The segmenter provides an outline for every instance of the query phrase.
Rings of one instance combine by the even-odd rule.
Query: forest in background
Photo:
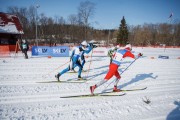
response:
[[[69,15],[67,19],[64,19],[62,16],[48,17],[43,13],[37,14],[37,7],[31,6],[28,8],[8,7],[7,12],[8,13],[17,15],[20,20],[23,27],[24,33],[21,39],[27,39],[31,44],[35,44],[37,38],[39,44],[48,44],[51,46],[55,44],[59,44],[70,43],[79,44],[83,39],[88,41],[92,40],[99,41],[105,41],[105,45],[113,44],[117,44],[117,37],[120,27],[115,29],[96,29],[89,23],[89,19],[94,13],[94,4],[90,2],[80,3],[80,5],[78,8],[78,13]],[[168,46],[180,46],[180,24],[179,20],[169,20],[169,23],[160,23],[156,24],[146,23],[142,25],[132,26],[127,24],[128,34],[128,41],[132,44],[138,46],[152,46],[156,45],[165,44]],[[90,12],[88,17],[83,14],[86,12],[83,8],[85,6],[87,9],[91,9],[91,14]],[[119,27],[122,24],[120,23]],[[121,17],[119,21],[121,21]],[[37,29],[37,34],[36,32]]]

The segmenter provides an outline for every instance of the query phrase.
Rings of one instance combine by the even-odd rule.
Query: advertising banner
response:
[[[32,49],[32,56],[45,56],[60,57],[68,57],[69,55],[69,47],[65,46],[58,46],[54,47],[40,46],[33,46]]]

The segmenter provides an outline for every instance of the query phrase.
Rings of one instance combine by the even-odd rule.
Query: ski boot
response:
[[[97,86],[95,84],[94,86],[90,86],[90,90],[92,95],[94,95],[94,90],[95,90]]]
[[[58,73],[59,74],[55,75],[55,77],[60,83],[59,77],[62,76]]]
[[[85,80],[80,76],[78,76],[78,80]]]
[[[114,92],[120,92],[121,90],[116,87],[118,86],[114,86],[113,91]]]

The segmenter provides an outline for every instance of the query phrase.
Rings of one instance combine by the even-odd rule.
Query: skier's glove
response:
[[[93,43],[89,43],[89,46],[93,48]]]
[[[143,55],[144,54],[140,53],[139,52],[138,57],[143,56]]]
[[[96,48],[98,46],[94,45],[93,44],[93,48]]]

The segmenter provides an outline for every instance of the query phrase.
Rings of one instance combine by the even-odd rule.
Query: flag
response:
[[[172,12],[169,17],[169,19],[172,18],[173,14]]]

